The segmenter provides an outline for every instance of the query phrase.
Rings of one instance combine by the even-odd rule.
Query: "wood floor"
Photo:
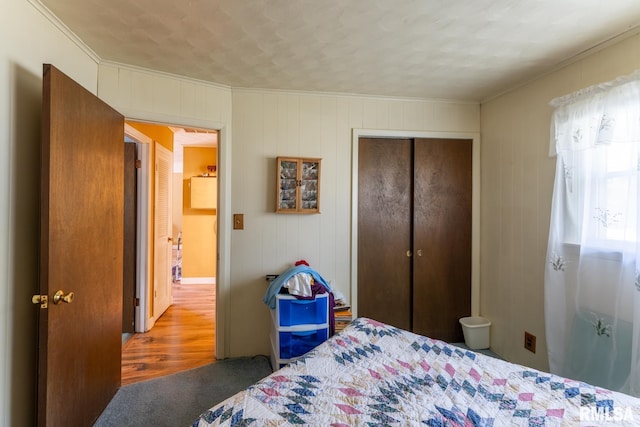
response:
[[[123,346],[122,363],[122,385],[125,385],[182,371],[204,365],[215,361],[215,285],[189,285],[173,284],[173,304],[156,322],[153,328],[147,333],[134,334]]]

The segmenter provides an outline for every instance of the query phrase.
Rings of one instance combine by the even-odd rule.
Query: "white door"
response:
[[[171,268],[172,246],[172,219],[171,215],[172,203],[172,187],[171,183],[173,158],[172,152],[156,142],[155,147],[155,192],[154,215],[154,270],[153,317],[155,322],[172,303],[172,281]]]

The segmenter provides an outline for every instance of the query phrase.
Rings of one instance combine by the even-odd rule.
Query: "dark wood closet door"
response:
[[[411,329],[411,257],[406,255],[411,248],[412,171],[412,141],[404,139],[372,139],[360,138],[358,146],[358,315],[372,318],[405,329]]]
[[[471,270],[472,140],[446,139],[416,139],[414,150],[414,257],[413,280],[413,332],[450,342],[463,342],[463,336],[459,318],[471,315]]]

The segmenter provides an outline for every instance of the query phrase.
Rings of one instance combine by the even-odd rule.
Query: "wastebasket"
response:
[[[473,350],[478,349],[487,349],[490,345],[490,330],[491,322],[485,318],[477,316],[472,316],[470,317],[466,317],[459,319],[462,327],[466,346]]]

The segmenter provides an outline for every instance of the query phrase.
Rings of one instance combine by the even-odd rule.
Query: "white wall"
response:
[[[555,166],[555,159],[548,157],[551,109],[548,104],[551,99],[591,85],[629,74],[640,67],[640,36],[636,35],[585,57],[516,90],[482,104],[481,117],[482,126],[481,247],[481,312],[493,322],[491,330],[491,346],[494,351],[511,361],[544,370],[548,370],[544,315],[544,271]],[[525,330],[537,336],[537,353],[533,354],[523,348]]]
[[[307,93],[293,93],[233,89],[233,141],[232,212],[244,214],[245,230],[232,230],[231,263],[231,286],[229,319],[230,331],[229,354],[235,356],[269,352],[269,312],[261,301],[267,286],[265,275],[279,273],[303,258],[326,279],[333,281],[336,288],[348,296],[351,292],[350,238],[351,234],[351,158],[353,129],[371,129],[407,131],[479,132],[479,105],[473,104],[423,101]],[[276,156],[322,157],[320,207],[321,213],[313,215],[275,214]]]
[[[128,118],[221,129],[218,175],[220,182],[220,205],[218,209],[220,255],[217,278],[217,357],[228,357],[269,353],[269,313],[262,300],[267,284],[264,275],[281,272],[299,259],[305,259],[348,297],[350,293],[350,219],[351,135],[354,128],[457,132],[479,132],[479,108],[478,104],[424,101],[272,91],[233,89],[112,63],[101,63],[98,95]],[[275,159],[277,155],[322,157],[321,215],[275,215]],[[231,213],[244,213],[245,230],[231,230]]]
[[[87,51],[78,46],[30,3],[24,0],[1,0],[0,27],[0,207],[0,319],[0,426],[29,426],[34,424],[35,388],[35,358],[36,336],[35,331],[37,307],[31,304],[31,297],[37,290],[38,255],[40,139],[40,126],[42,91],[42,63],[51,63],[95,94],[97,78],[97,60]]]

